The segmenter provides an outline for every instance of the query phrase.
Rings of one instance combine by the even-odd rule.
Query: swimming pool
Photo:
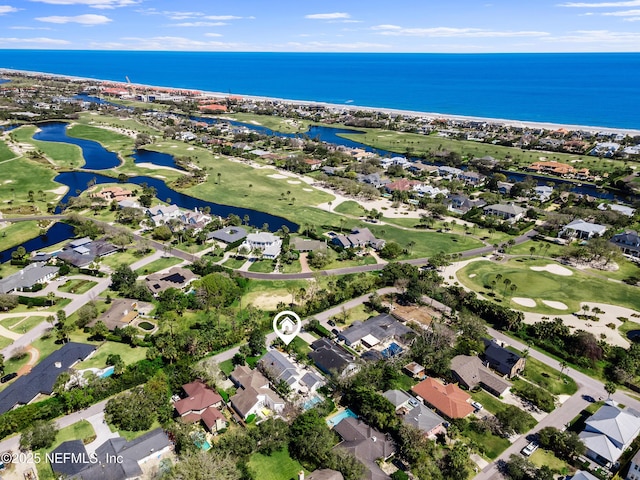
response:
[[[196,441],[193,443],[197,446],[196,447],[204,451],[208,451],[212,447],[210,443],[206,440],[204,442]]]
[[[114,373],[114,366],[110,366],[106,368],[105,368],[103,372],[100,376],[102,378],[106,378],[110,376]]]
[[[322,398],[318,396],[315,396],[304,402],[303,407],[305,411],[310,409],[317,404],[322,402]]]
[[[347,408],[341,412],[335,414],[327,419],[326,421],[330,428],[332,428],[343,420],[350,417],[357,418],[357,416],[354,412]]]

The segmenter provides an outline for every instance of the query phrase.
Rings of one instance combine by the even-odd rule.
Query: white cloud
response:
[[[600,15],[607,16],[614,16],[631,17],[640,16],[640,10],[628,10],[624,11],[606,12],[605,12]]]
[[[221,37],[224,35],[217,33],[205,33],[205,36],[208,37]]]
[[[307,51],[312,50],[326,51],[329,50],[371,50],[388,49],[392,46],[384,44],[364,42],[342,43],[324,42],[314,41],[305,43],[297,42],[290,42],[286,44],[286,46],[294,49]]]
[[[142,0],[31,0],[29,1],[57,5],[81,5],[88,6],[92,8],[103,9],[111,9],[121,7],[133,6],[140,4]]]
[[[223,22],[208,22],[198,21],[196,22],[183,22],[174,24],[170,24],[167,26],[176,27],[212,27],[228,25],[227,23]]]
[[[637,45],[640,44],[640,32],[614,32],[607,30],[583,30],[579,31],[571,32],[568,35],[548,37],[541,39],[546,42],[576,44],[590,45],[588,47],[597,51],[604,49],[602,47],[616,48],[627,51],[637,51]]]
[[[17,30],[51,30],[51,28],[49,27],[43,27],[23,26],[12,26],[8,28],[10,29]]]
[[[305,18],[310,19],[323,20],[350,19],[350,13],[338,12],[333,13],[311,14],[305,16]]]
[[[580,8],[605,8],[628,7],[633,7],[640,6],[640,0],[626,0],[628,1],[608,2],[593,3],[583,2],[569,2],[556,5],[561,7]]]
[[[12,6],[6,5],[0,5],[0,15],[3,15],[9,13],[13,13],[19,11],[19,9]]]
[[[59,24],[75,23],[87,26],[99,25],[108,23],[112,21],[110,18],[102,15],[88,14],[73,16],[58,16],[38,17],[34,19],[43,22]]]
[[[66,40],[58,39],[54,39],[45,37],[25,38],[18,38],[12,37],[10,38],[0,38],[0,45],[5,44],[26,44],[49,45],[67,45],[71,43]]]
[[[230,15],[205,15],[204,18],[210,20],[216,20],[223,21],[234,20],[243,19],[243,17]]]
[[[230,43],[215,41],[206,41],[196,40],[184,37],[168,36],[146,37],[126,37],[119,40],[127,42],[124,48],[136,50],[162,50],[181,51],[198,50],[202,51],[215,50],[236,50],[244,46],[237,43]]]
[[[444,27],[422,28],[405,28],[400,26],[399,25],[378,25],[371,28],[381,35],[392,36],[436,37],[456,37],[479,38],[500,38],[523,37],[543,37],[549,35],[549,32],[535,31],[497,31],[474,28],[460,28]]]

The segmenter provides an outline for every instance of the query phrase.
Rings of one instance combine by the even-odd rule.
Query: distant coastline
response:
[[[277,102],[292,105],[315,105],[333,109],[348,111],[364,111],[379,112],[397,115],[405,115],[429,119],[443,119],[463,121],[476,121],[502,125],[554,131],[560,129],[564,129],[572,131],[582,131],[610,133],[618,133],[633,136],[640,136],[640,129],[611,127],[591,125],[583,125],[567,123],[546,122],[478,116],[431,112],[393,108],[357,105],[353,103],[347,103],[343,104],[310,100],[298,100],[285,98],[238,93],[228,93],[204,90],[197,88],[188,88],[165,85],[155,85],[131,82],[132,86],[139,89],[161,89],[181,91],[189,90],[198,92],[203,95],[216,98],[225,98],[234,97],[256,101]],[[127,85],[125,82],[87,77],[38,71],[6,68],[0,67],[0,76],[4,73],[13,73],[37,76],[45,76],[79,82],[84,82]]]

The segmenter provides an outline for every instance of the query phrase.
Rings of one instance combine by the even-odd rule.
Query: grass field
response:
[[[540,448],[529,457],[529,459],[532,463],[538,467],[543,467],[541,466],[546,465],[554,471],[560,474],[565,474],[569,473],[569,465],[565,461],[558,458],[551,452]]]
[[[7,146],[6,142],[2,141],[0,141],[0,162],[8,160],[13,158],[16,156],[12,150]]]
[[[281,264],[281,269],[282,273],[296,273],[301,272],[301,265],[299,260],[294,260],[292,263],[288,264],[287,263]]]
[[[254,474],[259,476],[260,480],[289,480],[298,478],[298,473],[302,470],[308,473],[299,462],[291,458],[287,448],[273,453],[269,456],[258,453],[252,454],[248,463],[248,467]]]
[[[85,293],[96,285],[97,285],[97,282],[84,279],[71,279],[57,289],[60,291],[66,293],[81,294]]]
[[[495,414],[504,408],[506,404],[500,401],[498,398],[484,390],[480,390],[476,392],[469,392],[474,401],[476,401],[482,404],[484,409],[490,413]]]
[[[376,264],[376,259],[370,255],[367,255],[362,257],[357,257],[351,260],[342,260],[344,261],[336,260],[333,261],[320,270],[326,270],[337,269],[356,266]]]
[[[26,222],[6,223],[0,223],[0,251],[19,245],[30,239],[34,238],[39,235],[40,230],[36,221],[24,221]],[[0,185],[0,191],[4,188]]]
[[[574,380],[564,374],[561,376],[559,371],[551,368],[536,359],[529,356],[526,361],[526,364],[523,376],[528,380],[547,390],[554,395],[563,395],[561,394],[572,395],[577,391],[577,386]]]
[[[19,128],[11,132],[10,136],[18,142],[32,145],[37,149],[41,151],[59,167],[68,168],[77,168],[82,167],[85,163],[82,153],[82,149],[76,145],[61,142],[39,141],[32,138],[36,132],[37,126],[27,125]]]
[[[229,257],[222,265],[228,268],[235,269],[241,268],[240,267],[246,262],[246,258],[241,258]]]
[[[532,271],[530,266],[544,266],[553,262],[547,259],[524,259],[520,258],[501,264],[485,261],[472,262],[457,273],[458,278],[462,284],[475,291],[488,293],[490,289],[485,287],[495,280],[497,274],[501,274],[503,279],[509,278],[518,288],[514,296],[536,299],[536,307],[526,307],[514,304],[503,296],[504,289],[501,281],[495,289],[496,298],[501,299],[512,307],[519,310],[550,314],[566,313],[579,311],[581,302],[597,302],[623,306],[640,311],[640,297],[636,287],[615,283],[586,274],[574,269],[571,276],[561,276],[545,271]],[[550,308],[543,304],[541,300],[561,301],[569,307],[565,312]]]
[[[107,265],[113,269],[117,268],[119,265],[124,264],[130,265],[135,262],[141,260],[145,255],[138,255],[135,251],[131,250],[126,250],[102,258],[101,261],[102,264]]]
[[[0,349],[3,349],[7,347],[13,343],[13,340],[10,339],[2,336],[0,336]],[[9,373],[8,370],[6,368],[5,370],[7,370],[5,373]]]
[[[110,354],[120,355],[125,364],[129,364],[134,363],[145,358],[147,349],[146,347],[137,347],[133,348],[130,346],[122,343],[114,342],[104,342],[90,358],[76,365],[76,368],[80,369],[89,368],[104,368],[106,365],[106,359]]]
[[[108,115],[102,113],[98,114],[93,112],[80,113],[80,117],[76,122],[92,126],[104,126],[120,128],[135,132],[142,132],[154,135],[162,136],[162,132],[138,122],[136,118],[125,118]]]
[[[242,113],[224,114],[220,118],[228,118],[239,122],[248,123],[256,125],[261,125],[272,130],[283,133],[302,133],[307,131],[311,122],[305,120],[293,119],[286,119],[281,117],[265,115],[260,115],[240,112]]]
[[[274,267],[273,264],[273,260],[264,259],[253,262],[249,268],[249,271],[254,272],[269,273],[273,272]]]
[[[25,333],[29,331],[37,325],[46,320],[44,316],[28,316],[26,317],[10,318],[0,321],[0,324],[4,327],[14,332],[19,333]]]
[[[14,206],[24,205],[28,207],[32,205],[46,211],[46,201],[51,201],[55,199],[56,195],[47,191],[60,187],[60,185],[52,181],[55,175],[53,169],[24,157],[1,164],[0,169],[2,173],[2,181],[0,181],[0,204],[5,204],[8,202],[12,202]],[[31,203],[28,196],[28,191],[33,191],[35,201]],[[46,198],[45,202],[40,200],[38,192],[42,191]],[[5,208],[11,205],[6,205]]]
[[[359,204],[355,201],[350,200],[341,203],[333,209],[334,211],[340,213],[359,217],[365,215],[365,209]],[[417,219],[415,222],[418,223]]]
[[[164,269],[179,264],[183,260],[175,257],[162,257],[136,270],[135,273],[139,276],[152,274]]]
[[[499,456],[510,444],[509,440],[492,434],[488,432],[484,434],[473,431],[469,425],[462,431],[462,435],[475,442],[484,452],[484,456],[492,461]]]

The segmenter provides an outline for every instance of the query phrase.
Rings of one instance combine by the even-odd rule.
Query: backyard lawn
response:
[[[475,431],[467,424],[467,427],[462,431],[462,435],[473,441],[484,453],[482,455],[491,460],[493,460],[499,456],[510,444],[509,440],[492,434],[488,432],[482,434]]]
[[[106,367],[106,360],[108,356],[112,354],[119,355],[126,364],[131,364],[143,359],[146,358],[147,347],[137,347],[133,348],[127,344],[116,342],[107,341],[100,345],[94,354],[88,359],[76,365],[76,369],[95,368],[102,368]]]
[[[261,480],[289,480],[298,478],[298,472],[305,470],[305,473],[309,473],[302,466],[299,462],[291,458],[287,448],[276,452],[269,456],[257,453],[252,454],[248,463],[249,469]]]
[[[574,380],[565,374],[561,375],[559,371],[551,368],[536,359],[529,356],[526,360],[526,364],[523,377],[543,388],[555,395],[573,395],[577,390],[577,386]]]
[[[543,267],[547,265],[560,265],[548,259],[526,259],[520,258],[499,264],[488,261],[473,262],[457,272],[458,278],[463,285],[477,292],[489,293],[491,283],[496,280],[497,274],[511,281],[511,285],[517,285],[517,291],[512,295],[533,299],[536,303],[536,307],[527,307],[515,304],[503,293],[512,293],[503,286],[503,279],[496,285],[494,295],[499,299],[505,300],[507,305],[520,310],[548,314],[579,312],[581,302],[597,302],[623,306],[640,311],[640,298],[636,287],[612,282],[592,276],[575,269],[562,266],[571,272],[570,276],[559,275],[548,271],[532,271],[530,266]],[[561,302],[568,306],[567,310],[554,309],[541,302],[544,300]]]
[[[274,269],[273,260],[264,259],[262,260],[255,261],[249,266],[249,271],[253,272],[268,273],[272,273]]]
[[[528,458],[532,463],[538,467],[543,467],[541,466],[546,465],[559,474],[565,475],[569,473],[569,465],[565,461],[558,458],[551,452],[543,449],[539,448]]]
[[[89,280],[83,279],[70,279],[64,284],[58,288],[59,291],[67,293],[77,294],[81,294],[85,293],[95,286],[97,282]]]
[[[157,259],[146,265],[136,270],[135,273],[139,276],[152,274],[178,264],[184,260],[171,256],[173,257],[164,257]]]

